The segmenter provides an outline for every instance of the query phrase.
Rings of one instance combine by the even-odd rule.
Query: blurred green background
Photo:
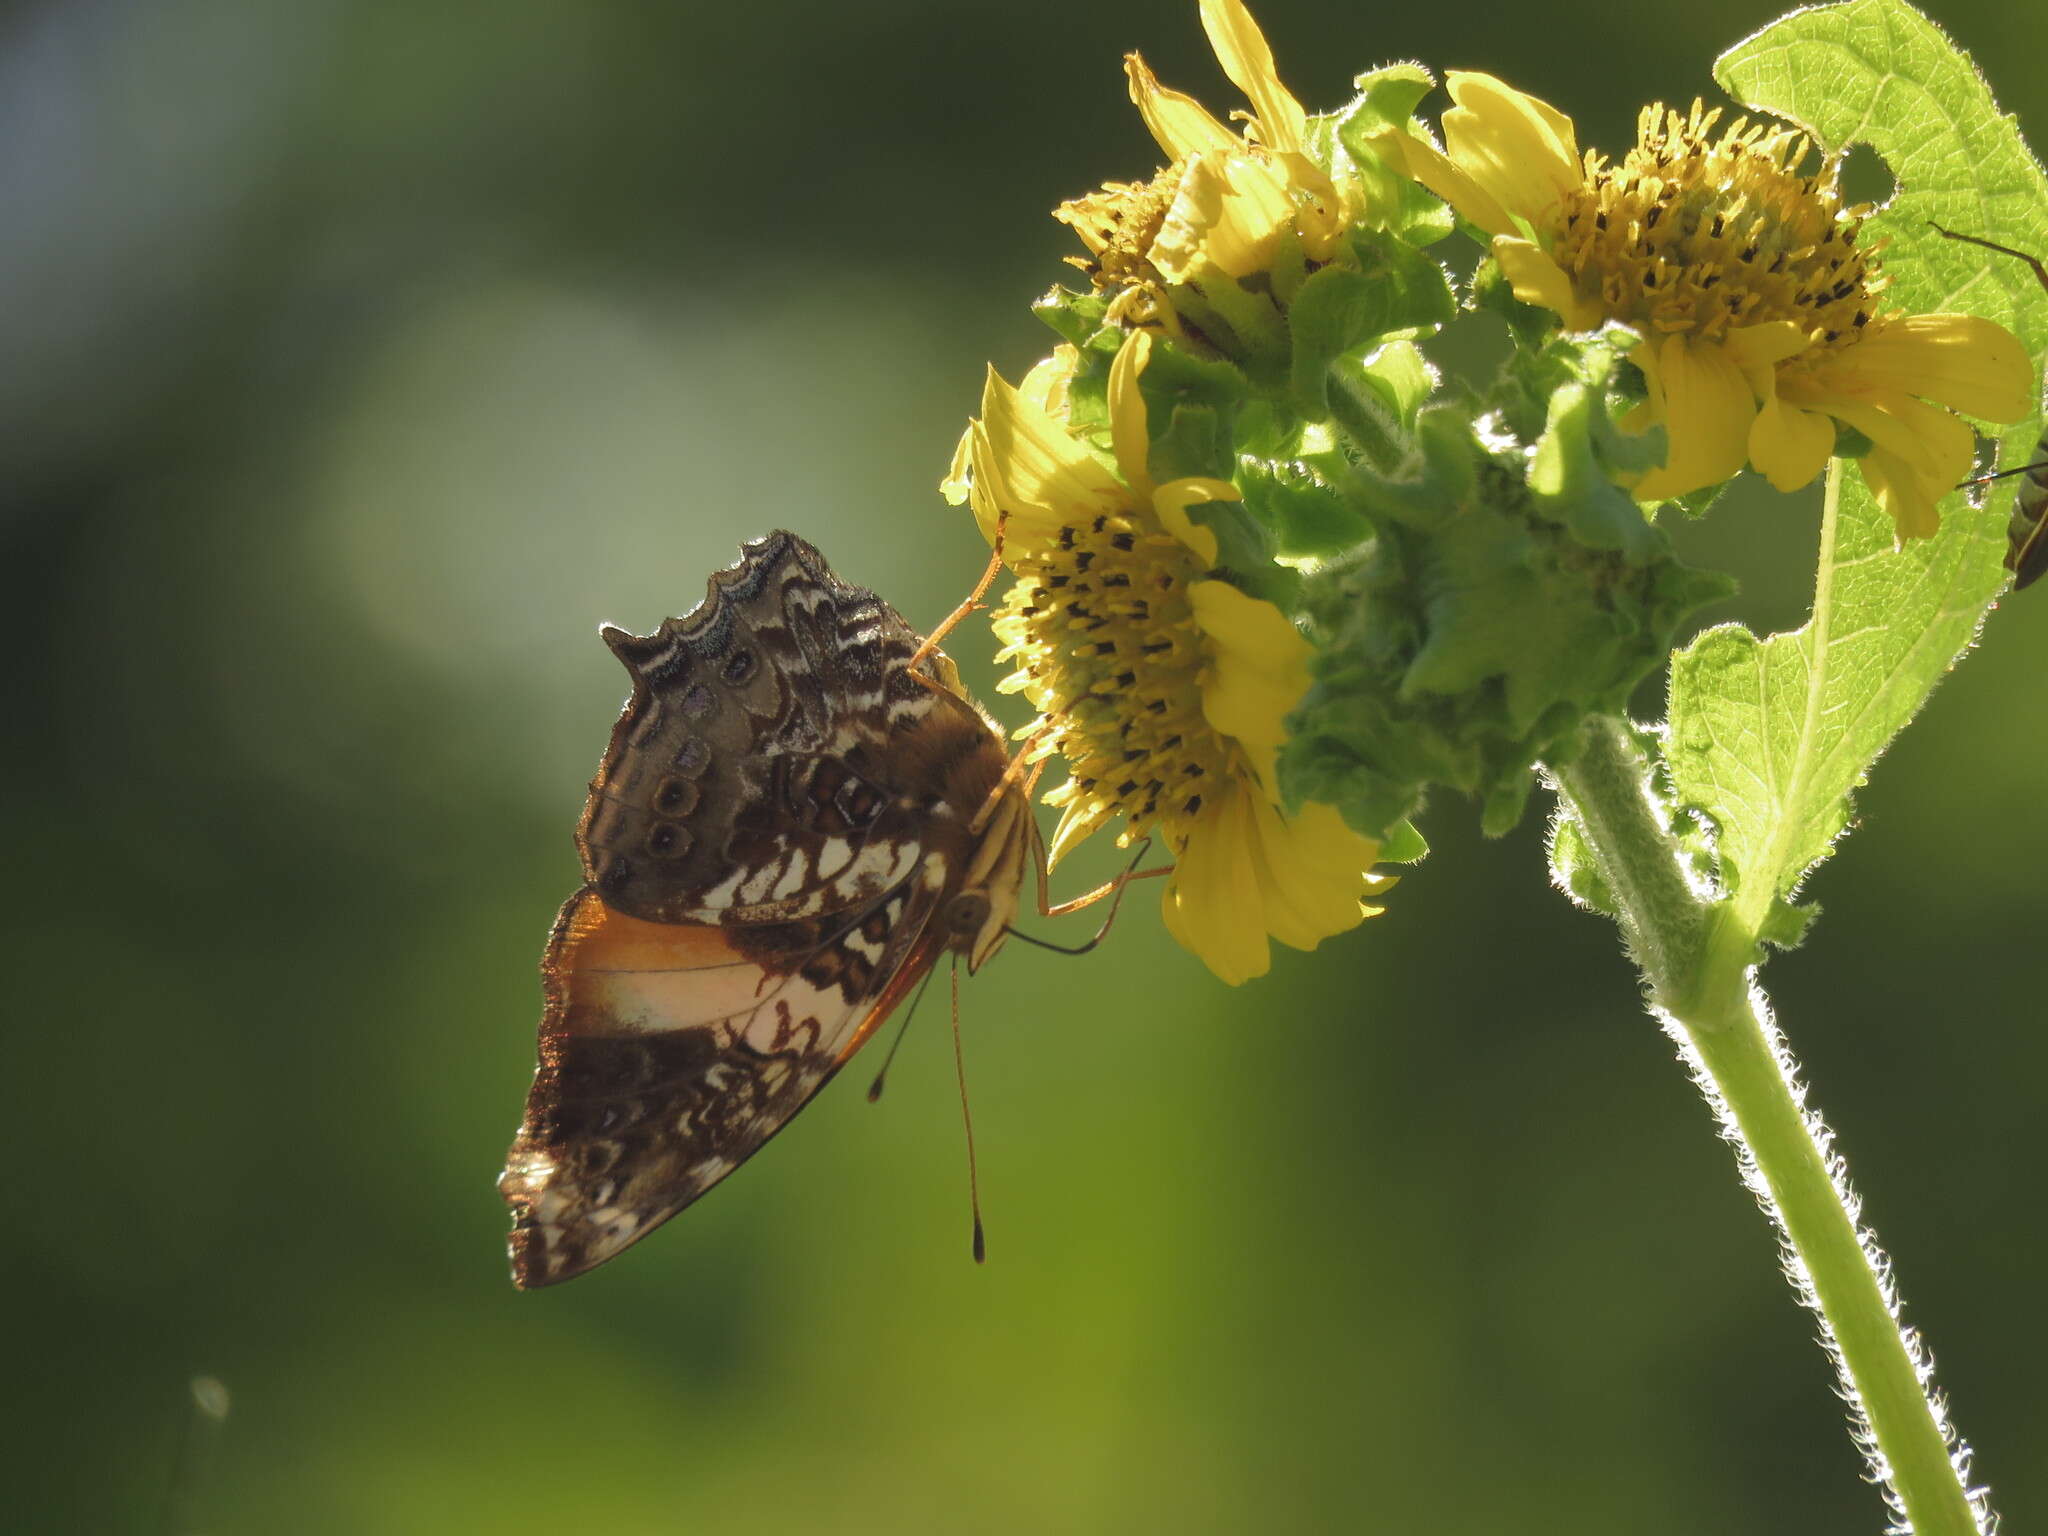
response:
[[[687,611],[743,538],[788,525],[927,626],[974,580],[983,546],[933,491],[990,358],[1015,378],[1050,342],[1023,306],[1064,270],[1052,203],[1157,163],[1124,94],[1119,54],[1140,46],[1168,81],[1233,107],[1187,0],[691,4],[74,0],[13,6],[0,21],[0,448],[10,668],[7,1128],[23,1219],[11,1227],[8,1530],[162,1530],[193,1373],[221,1377],[236,1406],[205,1470],[186,1479],[187,1530],[226,1533],[1157,1531],[1875,1532],[1883,1520],[1761,1221],[1601,923],[1547,888],[1539,816],[1497,844],[1448,796],[1426,818],[1436,848],[1377,922],[1229,992],[1165,940],[1148,898],[1084,961],[1011,947],[963,999],[992,1259],[968,1262],[964,1164],[941,1006],[917,1027],[879,1109],[855,1069],[743,1175],[624,1260],[564,1289],[522,1296],[506,1280],[495,1176],[531,1071],[540,941],[576,875],[570,832],[625,682],[594,630]],[[2012,1530],[2048,1526],[2041,900],[2048,855],[2048,596],[2009,604],[1861,798],[1862,826],[1813,885],[1826,921],[1768,976]],[[1584,142],[1624,147],[1639,100],[1712,92],[1709,61],[1774,7],[1355,7],[1263,0],[1283,74],[1312,107],[1337,103],[1355,70],[1401,56],[1498,71],[1577,114]],[[1747,583],[1735,612],[1763,627],[1798,622],[1817,511],[1750,487],[1686,540]],[[2040,140],[2048,127],[2048,11],[1957,0],[1938,13]],[[990,644],[969,625],[954,650],[986,696]]]

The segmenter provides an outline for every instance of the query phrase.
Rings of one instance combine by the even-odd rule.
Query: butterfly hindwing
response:
[[[768,1140],[818,1091],[907,986],[931,967],[938,939],[927,932],[934,894],[908,881],[860,913],[748,933],[705,924],[654,924],[613,911],[588,887],[571,899],[558,919],[542,966],[547,1004],[540,1032],[540,1064],[500,1188],[515,1210],[514,1271],[519,1285],[533,1287],[568,1279],[612,1257],[703,1194]]]

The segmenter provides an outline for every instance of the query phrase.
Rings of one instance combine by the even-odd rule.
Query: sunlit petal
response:
[[[1756,400],[1736,363],[1721,346],[1691,346],[1687,337],[1675,335],[1665,338],[1660,346],[1647,341],[1637,354],[1653,348],[1668,445],[1665,466],[1647,473],[1632,489],[1638,499],[1648,501],[1681,495],[1729,479],[1743,467],[1747,454],[1750,425],[1756,414]]]
[[[1311,647],[1277,607],[1218,580],[1192,583],[1188,595],[1196,620],[1211,643],[1212,669],[1203,686],[1203,713],[1216,730],[1240,743],[1262,784],[1272,793],[1275,760],[1285,737],[1284,721],[1308,688]]]
[[[1138,53],[1127,54],[1125,64],[1132,99],[1157,143],[1172,161],[1208,151],[1228,155],[1242,150],[1242,141],[1191,97],[1163,87]]]
[[[1545,103],[1484,73],[1451,71],[1445,81],[1456,106],[1442,116],[1447,155],[1503,209],[1534,223],[1543,219],[1585,179],[1571,120]]]
[[[1492,243],[1491,249],[1518,300],[1557,311],[1567,330],[1585,330],[1597,327],[1605,317],[1599,304],[1578,298],[1570,278],[1556,262],[1536,244],[1514,236],[1499,236]]]
[[[1169,932],[1225,982],[1235,986],[1268,972],[1270,951],[1253,847],[1256,834],[1250,794],[1242,790],[1221,795],[1190,827],[1162,896],[1162,914]]]
[[[1263,144],[1276,151],[1293,151],[1302,148],[1307,118],[1299,102],[1279,81],[1269,45],[1241,0],[1200,0],[1200,17],[1213,49],[1225,73],[1252,103]]]

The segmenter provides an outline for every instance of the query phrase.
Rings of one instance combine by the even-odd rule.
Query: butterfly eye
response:
[[[955,896],[946,908],[945,921],[949,930],[956,935],[977,934],[989,917],[990,903],[987,894],[977,891],[967,891]]]

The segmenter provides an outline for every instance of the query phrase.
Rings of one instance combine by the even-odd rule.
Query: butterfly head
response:
[[[1017,785],[1003,785],[986,808],[987,819],[973,844],[964,876],[938,914],[948,948],[966,956],[970,973],[977,971],[999,950],[1018,911],[1023,879],[1037,833],[1028,800]]]

